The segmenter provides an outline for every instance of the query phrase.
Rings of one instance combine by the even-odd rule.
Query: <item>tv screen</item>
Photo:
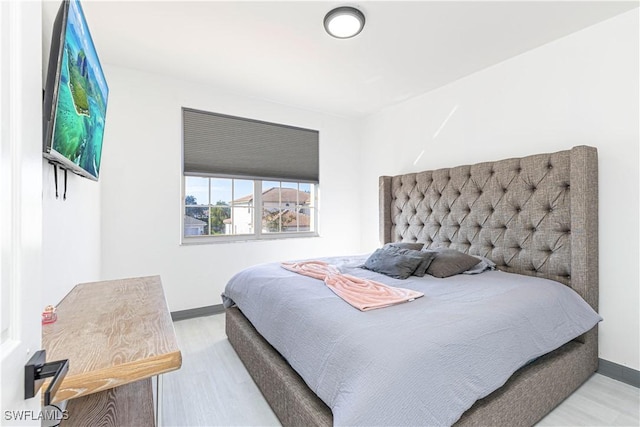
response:
[[[61,5],[55,20],[45,89],[43,110],[44,156],[52,162],[90,179],[97,180],[99,176],[107,102],[109,90],[93,43],[81,5],[77,0],[65,0]]]

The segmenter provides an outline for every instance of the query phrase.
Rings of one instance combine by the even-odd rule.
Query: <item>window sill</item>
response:
[[[252,235],[222,236],[207,236],[181,237],[180,246],[205,245],[212,244],[244,243],[251,242],[261,242],[277,240],[286,240],[310,238],[317,238],[321,237],[318,233],[312,232],[306,233],[293,233],[263,234],[259,237]]]

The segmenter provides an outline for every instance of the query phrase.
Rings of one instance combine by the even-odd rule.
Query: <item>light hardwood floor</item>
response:
[[[162,425],[169,426],[280,426],[279,422],[264,399],[227,340],[224,330],[224,314],[174,322],[179,345],[183,356],[183,364],[180,370],[165,374],[163,378]],[[595,373],[583,386],[540,422],[539,426],[640,426],[640,389],[636,388]]]

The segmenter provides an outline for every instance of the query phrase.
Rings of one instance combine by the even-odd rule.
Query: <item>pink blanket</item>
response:
[[[340,273],[338,269],[334,266],[322,261],[306,261],[302,262],[285,262],[281,264],[283,268],[293,272],[321,280],[336,294],[352,306],[362,311],[372,310],[410,301],[423,296],[423,293],[407,289],[391,287],[378,282]]]

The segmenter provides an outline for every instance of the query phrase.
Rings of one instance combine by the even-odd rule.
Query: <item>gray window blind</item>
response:
[[[273,179],[319,183],[318,151],[319,137],[318,131],[276,124],[243,118],[183,108],[183,146],[184,174],[189,175],[205,175],[209,174],[260,179]]]

